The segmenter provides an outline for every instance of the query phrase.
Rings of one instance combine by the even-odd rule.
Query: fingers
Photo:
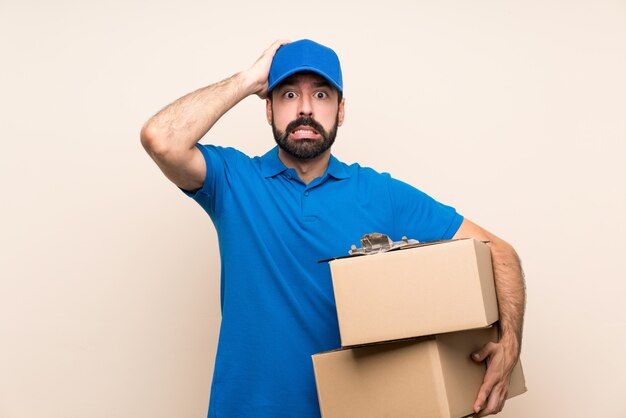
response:
[[[277,50],[282,46],[292,41],[288,40],[282,39],[284,40],[277,40],[272,43],[262,54],[260,58],[257,60],[257,64],[259,62],[267,61],[271,62]]]
[[[484,382],[481,386],[475,402],[473,408],[477,414],[481,412],[486,405],[489,397],[491,393],[493,386],[493,382]],[[482,414],[477,416],[483,416]]]
[[[272,58],[275,53],[281,46],[291,42],[290,40],[283,39],[281,40],[277,40],[272,43],[266,50],[264,53],[271,53]]]
[[[489,342],[479,350],[473,353],[472,353],[471,357],[474,361],[479,362],[485,361],[487,359],[494,353],[497,348],[496,344],[492,342]]]
[[[477,418],[482,417],[489,415],[496,414],[502,411],[506,400],[506,396],[508,391],[505,385],[497,384],[492,389],[489,394],[486,405],[484,408],[478,411],[475,410],[477,413],[473,416]]]
[[[488,368],[478,394],[473,408],[476,413],[482,413],[482,410],[487,406],[487,402],[494,386],[497,382],[497,380],[493,379],[493,375]],[[489,342],[481,348],[473,353],[472,352],[471,358],[476,362],[482,362],[489,359],[494,353],[498,346],[492,342]],[[476,415],[480,417],[485,415]]]
[[[479,390],[474,406],[475,417],[482,417],[493,414],[499,413],[503,408],[508,390],[508,383],[509,375],[506,371],[503,352],[504,350],[501,344],[490,342],[480,349],[472,353],[471,357],[474,361],[479,362],[487,361],[487,370],[482,384]]]

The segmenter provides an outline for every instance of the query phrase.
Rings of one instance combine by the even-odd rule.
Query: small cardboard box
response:
[[[398,342],[378,344],[317,354],[312,356],[322,418],[379,418],[383,417],[404,418],[459,418],[473,413],[472,408],[485,373],[485,365],[476,363],[470,359],[470,354],[488,342],[496,340],[497,332],[491,328],[457,332]],[[521,363],[517,363],[513,372],[508,394],[509,398],[525,392],[526,388]]]
[[[498,309],[494,283],[490,249],[485,243],[472,239],[445,241],[377,254],[336,259],[330,262],[342,347],[344,347],[485,327],[498,320]]]

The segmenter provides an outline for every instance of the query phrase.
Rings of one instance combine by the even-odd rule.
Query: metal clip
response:
[[[372,254],[389,251],[409,244],[418,244],[417,240],[409,239],[405,236],[402,237],[402,241],[394,242],[385,234],[379,233],[370,233],[362,236],[360,240],[362,248],[358,248],[353,244],[349,253],[350,255],[361,254]]]

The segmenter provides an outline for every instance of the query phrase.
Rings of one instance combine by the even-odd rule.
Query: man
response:
[[[475,403],[477,417],[499,412],[503,407],[511,371],[519,356],[525,297],[523,280],[518,257],[510,245],[409,185],[359,165],[345,165],[331,155],[331,146],[344,119],[345,103],[340,61],[333,50],[308,40],[294,42],[276,41],[265,51],[253,66],[227,79],[184,96],[160,111],[145,124],[141,133],[142,144],[167,177],[206,209],[218,232],[221,258],[221,291],[222,321],[208,417],[320,417],[310,355],[340,346],[329,267],[317,261],[342,254],[366,232],[384,232],[397,241],[403,235],[423,241],[469,237],[490,241],[499,303],[501,336],[499,343],[491,343],[472,355],[475,361],[488,361],[488,368]],[[261,157],[250,158],[235,149],[197,144],[219,118],[240,101],[253,93],[266,100],[266,114],[278,146]]]

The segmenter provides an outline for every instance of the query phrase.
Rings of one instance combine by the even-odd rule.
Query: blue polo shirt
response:
[[[452,238],[463,219],[452,207],[443,205],[412,186],[357,164],[347,165],[331,156],[327,172],[307,185],[300,180],[294,170],[288,168],[279,160],[277,147],[261,157],[251,158],[234,149],[198,144],[206,162],[207,173],[203,188],[190,194],[209,214],[218,232],[221,261],[221,297],[222,319],[208,416],[212,418],[304,418],[320,416],[311,355],[340,347],[340,342],[329,265],[317,261],[346,254],[352,244],[358,244],[362,234],[374,232],[386,233],[395,241],[404,236],[424,241]]]

